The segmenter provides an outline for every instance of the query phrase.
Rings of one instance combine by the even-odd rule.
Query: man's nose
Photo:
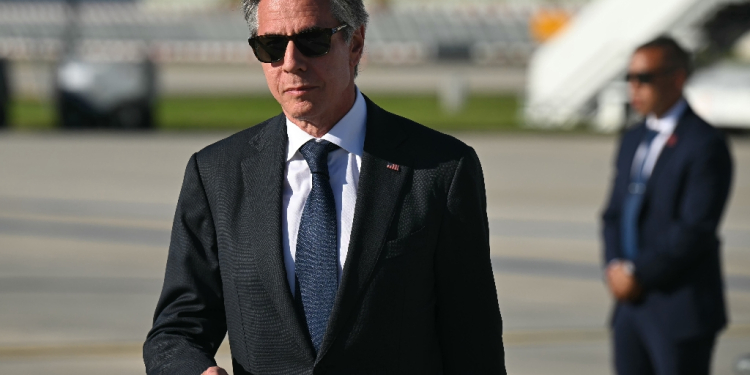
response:
[[[290,72],[298,70],[306,71],[306,58],[295,46],[294,41],[290,40],[287,44],[286,51],[284,55],[282,68],[286,71]]]

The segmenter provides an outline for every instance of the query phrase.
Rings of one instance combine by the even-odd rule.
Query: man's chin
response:
[[[643,106],[644,105],[640,105],[631,102],[631,108],[638,114],[642,116],[644,116],[648,115],[650,111]]]
[[[309,121],[315,117],[316,110],[316,106],[312,103],[308,101],[297,101],[284,107],[284,111],[287,116],[295,119],[305,121]]]

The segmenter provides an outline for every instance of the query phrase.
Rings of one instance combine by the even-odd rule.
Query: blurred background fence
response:
[[[260,66],[246,42],[247,28],[237,1],[203,0],[183,1],[151,0],[83,1],[0,1],[0,56],[10,62],[8,78],[12,88],[11,121],[15,127],[44,128],[64,123],[62,104],[73,90],[79,100],[85,86],[97,87],[93,65],[108,65],[99,75],[112,75],[125,64],[136,65],[145,60],[155,65],[153,93],[138,94],[149,98],[140,117],[155,116],[156,122],[145,124],[171,128],[201,127],[246,127],[278,111],[278,107],[270,100]],[[459,116],[476,113],[473,128],[517,127],[519,106],[518,97],[525,87],[525,67],[538,44],[555,33],[584,2],[574,0],[556,3],[520,1],[381,1],[368,2],[371,19],[359,85],[365,92],[391,104],[390,109],[437,127],[449,128]],[[101,88],[88,88],[88,96],[102,97],[101,91],[113,91]],[[99,112],[116,112],[115,105],[100,105]],[[107,86],[123,86],[126,77]],[[205,115],[185,114],[192,109]]]
[[[670,33],[696,53],[699,69],[687,95],[698,112],[718,125],[736,128],[750,127],[750,110],[743,103],[750,99],[750,2],[738,0],[672,0],[655,3],[645,0],[468,0],[368,0],[371,17],[359,86],[368,94],[388,103],[386,108],[442,129],[576,128],[583,124],[605,132],[615,131],[633,120],[622,77],[628,57],[635,46],[660,34]],[[9,121],[15,127],[30,128],[87,123],[91,126],[186,128],[240,128],[249,126],[280,110],[269,98],[260,66],[246,42],[248,34],[238,0],[0,0],[0,59],[5,59],[10,100]],[[475,118],[458,124],[459,118]]]
[[[71,21],[77,22],[77,32],[80,39],[79,53],[96,58],[115,60],[134,60],[147,53],[158,63],[232,63],[243,64],[255,61],[246,43],[247,29],[237,1],[204,1],[114,0],[84,1],[77,2],[55,1],[0,1],[0,54],[10,59],[22,61],[55,61],[62,57]],[[367,60],[372,63],[390,65],[416,64],[448,60],[480,64],[525,65],[538,40],[532,39],[529,22],[533,17],[553,9],[557,12],[575,12],[582,1],[572,1],[558,5],[530,2],[428,2],[410,1],[388,2],[380,1],[371,5],[371,21],[367,36],[368,42]],[[545,20],[546,26],[539,26],[534,35],[544,38],[555,21]],[[78,15],[72,11],[78,7]]]

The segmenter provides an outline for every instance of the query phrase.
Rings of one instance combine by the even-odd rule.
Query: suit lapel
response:
[[[346,322],[353,309],[358,305],[359,297],[367,285],[375,268],[397,207],[402,198],[402,192],[413,171],[408,165],[412,164],[404,154],[397,149],[407,136],[396,124],[399,119],[381,109],[366,98],[368,112],[364,150],[362,161],[349,249],[334,307],[317,361],[321,360]]]
[[[269,124],[250,141],[250,155],[242,161],[242,169],[245,186],[245,193],[241,210],[243,219],[238,229],[243,232],[240,252],[253,263],[268,294],[284,325],[303,351],[312,359],[315,355],[308,337],[295,309],[293,299],[286,275],[282,244],[282,201],[287,137],[284,116],[280,115],[270,120]],[[235,277],[239,286],[247,282],[247,277]],[[240,292],[251,289],[241,287]]]

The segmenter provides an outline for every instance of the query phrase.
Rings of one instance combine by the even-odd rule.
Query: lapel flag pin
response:
[[[396,171],[400,171],[400,166],[397,164],[392,163],[388,163],[386,167],[389,169]]]
[[[677,141],[678,140],[676,135],[672,134],[668,140],[667,142],[667,146],[669,147],[673,147],[676,145]]]

